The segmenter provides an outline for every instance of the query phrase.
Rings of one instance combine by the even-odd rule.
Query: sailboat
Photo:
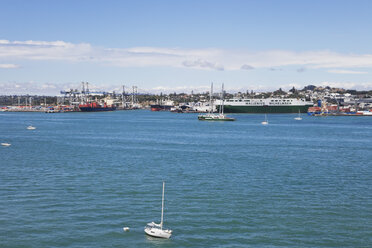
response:
[[[293,118],[296,120],[302,120],[300,113],[300,111],[299,109],[298,117]]]
[[[214,115],[213,112],[214,111],[213,106],[213,96],[212,98],[213,92],[213,83],[211,83],[210,98],[210,104],[209,102],[210,107],[209,112],[206,114],[202,114],[198,115],[198,120],[205,120],[212,117]]]
[[[37,128],[31,125],[26,128],[29,130],[35,130]]]
[[[213,103],[212,98],[213,86],[213,82],[211,88],[210,101],[211,109],[209,113],[205,115],[199,115],[198,118],[199,120],[212,121],[235,121],[235,119],[230,117],[228,117],[225,115],[224,114],[224,85],[222,84],[221,100],[220,101],[219,113],[217,114],[213,114]]]
[[[172,231],[173,230],[167,229],[163,229],[163,224],[164,206],[164,194],[165,182],[163,182],[162,201],[161,220],[160,224],[156,224],[155,222],[148,223],[145,228],[144,230],[146,234],[153,237],[169,239],[171,237]]]
[[[269,123],[268,124],[267,114],[265,114],[265,121],[261,122],[262,125],[268,125]]]

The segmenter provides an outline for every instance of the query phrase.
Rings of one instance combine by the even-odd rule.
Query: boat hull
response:
[[[93,108],[95,107],[91,108],[93,107],[79,107],[80,109],[80,111],[85,112],[93,112],[108,111],[113,111],[117,108],[113,107],[99,107]]]
[[[208,114],[204,115],[200,115],[198,116],[198,120],[207,121],[235,121],[235,119],[230,117],[228,117],[222,114],[218,115],[212,114]]]
[[[145,228],[144,230],[146,234],[153,237],[160,238],[168,239],[170,238],[172,234],[171,233],[166,231],[167,230],[163,230],[156,228]]]
[[[296,105],[278,106],[265,106],[267,105],[261,106],[241,106],[225,105],[224,108],[224,112],[227,113],[298,113],[300,110],[300,113],[307,113],[309,107],[313,106],[311,105],[304,105],[300,106]]]
[[[170,111],[173,106],[169,105],[164,105],[156,104],[154,105],[150,105],[151,111]]]
[[[205,121],[233,121],[236,119],[230,118],[219,119],[213,118],[206,118],[198,117],[198,120]]]

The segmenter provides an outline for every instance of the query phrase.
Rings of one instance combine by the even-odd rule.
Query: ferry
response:
[[[227,113],[299,113],[307,113],[309,107],[315,106],[312,102],[305,101],[304,99],[284,98],[268,98],[264,99],[244,98],[235,98],[229,99],[223,101],[224,111]],[[216,106],[221,105],[221,100],[216,100]]]

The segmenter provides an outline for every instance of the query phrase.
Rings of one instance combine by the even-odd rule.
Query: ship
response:
[[[170,111],[174,106],[174,102],[169,100],[164,102],[162,101],[160,101],[160,103],[150,105],[151,111]]]
[[[96,102],[89,102],[91,103],[81,104],[79,106],[80,111],[85,112],[91,112],[108,111],[113,111],[117,108],[113,105],[109,106],[105,103],[102,105]]]
[[[156,104],[152,104],[154,105],[150,105],[151,111],[170,111],[173,106],[174,105],[166,105]]]
[[[304,99],[284,98],[268,98],[264,99],[244,98],[234,98],[230,99],[224,100],[223,104],[224,108],[224,112],[229,113],[299,113],[307,113],[309,107],[315,106],[312,102],[305,101]],[[216,106],[221,105],[221,100],[216,100]]]
[[[198,115],[198,120],[207,121],[235,121],[235,119],[230,117],[227,117],[224,113],[224,84],[222,84],[221,99],[223,100],[220,100],[219,112],[218,114],[214,114],[213,111],[213,83],[211,84],[210,99],[210,107],[211,105],[210,111],[208,114],[200,115]]]

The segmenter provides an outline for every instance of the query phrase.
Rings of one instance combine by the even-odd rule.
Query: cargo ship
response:
[[[170,111],[173,106],[174,105],[167,105],[153,104],[155,105],[150,105],[151,109],[151,111]]]
[[[85,112],[91,112],[108,111],[113,111],[117,108],[113,105],[109,106],[105,103],[102,105],[96,102],[90,102],[92,103],[80,104],[79,107],[80,111]]]
[[[309,107],[315,106],[312,102],[305,101],[304,99],[284,98],[277,98],[257,99],[249,98],[251,99],[243,98],[234,98],[230,99],[224,100],[224,112],[229,113],[300,113],[307,113]],[[216,106],[220,105],[221,100],[216,100]]]
[[[161,101],[156,104],[154,104],[150,105],[151,111],[170,111],[174,106],[174,102],[170,100],[166,101]]]

